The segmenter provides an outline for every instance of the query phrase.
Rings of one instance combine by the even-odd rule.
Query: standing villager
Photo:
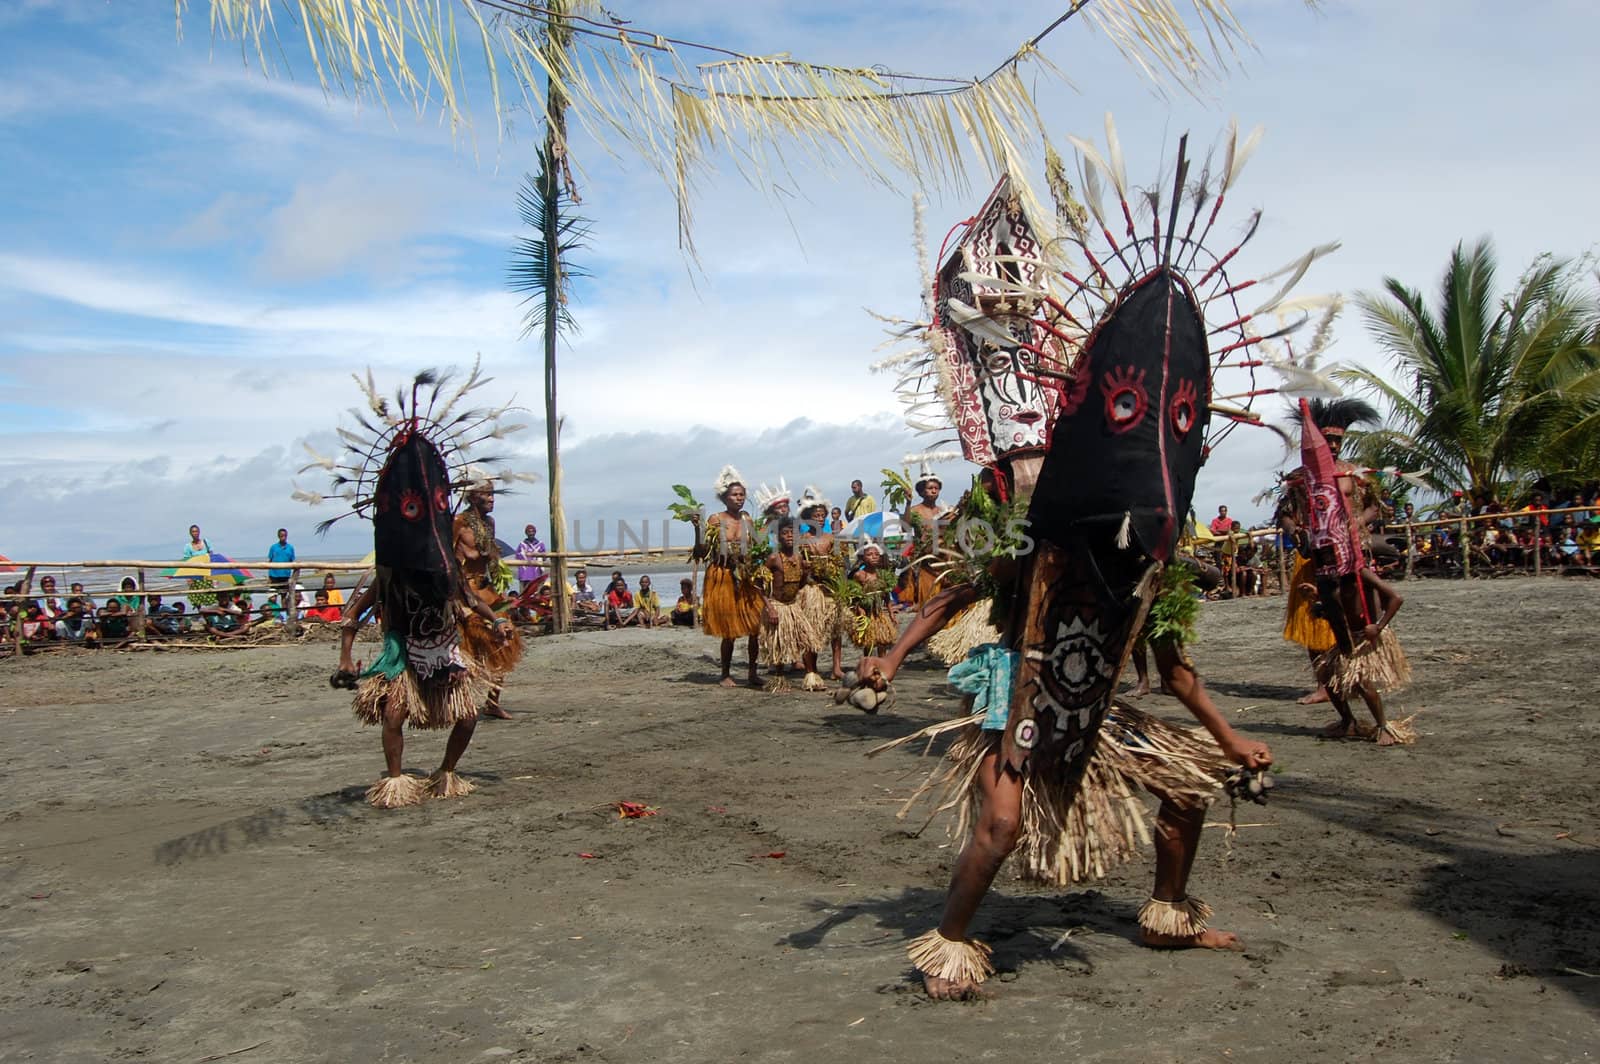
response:
[[[721,686],[736,686],[730,675],[734,643],[741,638],[747,639],[748,685],[760,686],[757,668],[764,598],[754,579],[760,564],[755,526],[743,508],[747,490],[737,470],[729,464],[722,469],[714,483],[714,493],[726,509],[701,520],[698,514],[689,516],[695,532],[694,558],[707,561],[701,608],[702,627],[707,634],[720,639]]]
[[[922,461],[918,479],[913,486],[918,501],[909,507],[903,518],[912,535],[909,551],[909,564],[901,571],[896,591],[900,603],[909,608],[932,597],[939,589],[938,575],[932,564],[936,557],[944,524],[951,510],[939,502],[943,482],[932,471],[927,461]]]
[[[850,576],[860,587],[857,604],[851,608],[849,618],[852,642],[868,655],[875,654],[894,643],[899,632],[889,595],[893,575],[883,550],[868,537],[859,548],[856,565]]]
[[[807,559],[797,548],[797,521],[787,516],[777,521],[777,547],[766,559],[768,587],[763,613],[760,662],[774,670],[767,689],[775,691],[787,689],[786,669],[793,662],[801,662],[804,670],[802,689],[808,691],[826,690],[827,684],[817,672],[818,649],[822,641],[800,597],[803,589],[810,584],[811,574]]]
[[[357,430],[339,430],[347,446],[339,459],[319,457],[305,469],[320,468],[332,474],[335,498],[350,506],[350,512],[318,525],[319,533],[351,513],[373,520],[376,579],[344,609],[339,665],[330,682],[354,689],[353,710],[362,723],[382,726],[386,774],[366,792],[368,802],[379,809],[415,805],[429,798],[461,798],[475,788],[455,771],[474,733],[479,708],[495,682],[464,644],[463,625],[471,616],[496,650],[511,642],[515,633],[509,620],[495,615],[483,597],[471,592],[454,548],[456,492],[468,486],[482,487],[489,474],[468,474],[469,449],[476,441],[502,437],[519,427],[500,423],[508,408],[464,409],[463,401],[485,383],[476,364],[466,380],[446,393],[449,377],[424,370],[391,402],[379,394],[369,373],[362,384],[370,410],[356,412]],[[450,730],[440,767],[424,781],[403,772],[404,727]],[[377,617],[382,640],[380,656],[365,668],[353,659],[353,647],[363,617]],[[328,500],[322,494],[296,489],[293,497],[315,505]],[[493,479],[506,480],[516,475],[500,472]]]
[[[1349,706],[1349,698],[1359,694],[1374,719],[1373,740],[1383,746],[1415,742],[1415,733],[1406,722],[1389,722],[1381,693],[1404,686],[1410,679],[1409,663],[1390,625],[1403,599],[1367,565],[1364,529],[1371,510],[1355,509],[1367,501],[1361,492],[1363,478],[1342,465],[1319,426],[1311,404],[1301,400],[1301,466],[1290,488],[1294,502],[1284,524],[1309,560],[1315,583],[1301,590],[1316,597],[1312,608],[1330,625],[1334,644],[1312,660],[1316,675],[1340,717],[1322,733],[1332,739],[1361,734]]]
[[[475,468],[468,470],[469,482],[463,490],[464,505],[453,521],[452,546],[462,572],[466,593],[478,599],[487,611],[474,610],[466,615],[462,635],[470,654],[484,669],[491,689],[481,713],[495,719],[511,719],[511,714],[499,705],[506,678],[521,659],[524,647],[511,616],[513,601],[506,593],[512,585],[512,574],[500,557],[493,516],[495,497],[494,481],[485,471]]]
[[[809,617],[818,641],[818,653],[825,642],[831,653],[831,678],[836,681],[843,679],[842,659],[842,639],[846,628],[845,611],[839,595],[847,590],[842,586],[847,580],[848,558],[843,547],[828,529],[829,502],[816,487],[809,485],[803,490],[799,505],[801,523],[798,547],[811,576],[801,591],[798,601]]]
[[[1247,409],[1214,400],[1219,372],[1250,374],[1263,361],[1248,350],[1261,341],[1248,322],[1273,310],[1323,248],[1289,267],[1290,282],[1252,314],[1240,312],[1225,265],[1240,248],[1218,255],[1204,248],[1222,199],[1244,160],[1230,136],[1217,190],[1207,172],[1191,187],[1185,139],[1179,144],[1174,185],[1151,195],[1154,227],[1110,248],[1089,248],[1089,226],[1064,233],[1094,270],[1086,283],[1066,275],[1068,292],[1052,295],[1037,255],[1021,204],[1000,187],[973,224],[987,229],[998,269],[973,270],[971,252],[941,268],[927,360],[959,434],[975,421],[985,393],[1045,382],[1057,395],[1052,418],[1028,420],[1045,437],[1043,463],[1020,450],[1008,459],[989,451],[995,503],[1027,498],[1026,525],[967,562],[986,576],[954,585],[925,604],[888,655],[860,663],[861,684],[883,686],[909,650],[992,585],[1000,641],[974,650],[952,673],[952,683],[972,695],[968,716],[918,733],[958,730],[944,768],[922,789],[948,788],[940,808],[958,808],[962,845],[939,927],[913,941],[910,954],[931,997],[967,997],[992,970],[986,946],[968,937],[970,922],[1003,862],[1016,850],[1024,876],[1062,885],[1100,874],[1131,855],[1148,830],[1133,791],[1142,787],[1157,796],[1155,885],[1138,916],[1144,944],[1164,948],[1240,949],[1236,936],[1209,927],[1210,908],[1187,892],[1207,806],[1223,788],[1229,764],[1238,766],[1232,785],[1260,796],[1271,751],[1234,733],[1173,639],[1153,643],[1164,682],[1204,727],[1203,734],[1178,728],[1113,701],[1123,663],[1174,558],[1200,463],[1232,425],[1258,420]],[[1122,215],[1131,219],[1119,149],[1109,157],[1083,145],[1089,213],[1110,241],[1098,195],[1102,182],[1118,191]],[[1210,433],[1214,413],[1228,424]]]

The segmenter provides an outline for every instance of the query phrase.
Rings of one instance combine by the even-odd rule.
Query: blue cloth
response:
[[[293,562],[296,558],[295,549],[291,544],[274,542],[268,550],[268,562]],[[288,580],[293,572],[287,569],[269,569],[268,574],[270,580]]]
[[[972,649],[965,660],[952,667],[948,673],[948,681],[960,691],[973,696],[973,712],[986,712],[981,727],[985,730],[1004,731],[1008,720],[1013,682],[1018,654],[995,643],[989,643]]]

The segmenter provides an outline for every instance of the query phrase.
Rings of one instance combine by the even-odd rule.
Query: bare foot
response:
[[[495,719],[506,720],[514,719],[510,713],[498,705],[486,706],[482,711],[483,716]]]
[[[749,671],[747,679],[747,685],[754,688],[761,688],[765,685],[760,676],[756,667],[752,666]]]
[[[1129,692],[1128,697],[1132,699],[1138,699],[1147,696],[1152,692],[1148,682],[1141,682]]]
[[[726,688],[732,688],[738,685],[732,680],[731,676],[724,675],[719,682],[719,686]]]
[[[966,982],[959,982],[929,975],[923,975],[924,989],[929,998],[937,1001],[950,1000],[975,1000],[989,996],[977,984]]]
[[[843,670],[837,666],[835,667],[830,675],[830,678],[835,681],[843,681],[845,678],[845,674]]]
[[[1207,949],[1237,952],[1243,952],[1245,948],[1238,936],[1231,932],[1210,929],[1190,936],[1160,934],[1146,929],[1142,929],[1141,938],[1144,945],[1159,949]]]
[[[1334,722],[1323,729],[1319,734],[1321,738],[1336,739],[1349,738],[1356,729],[1355,722],[1341,719]]]
[[[1386,726],[1376,728],[1374,739],[1377,745],[1385,747],[1396,745],[1400,742],[1390,729]]]
[[[1325,687],[1320,686],[1313,692],[1305,695],[1296,700],[1298,705],[1312,705],[1325,703],[1329,701],[1328,693]]]

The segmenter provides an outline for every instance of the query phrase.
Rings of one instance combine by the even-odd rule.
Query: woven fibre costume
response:
[[[1360,533],[1346,503],[1346,489],[1355,474],[1339,466],[1305,399],[1300,402],[1302,425],[1301,446],[1309,559],[1317,590],[1317,606],[1331,629],[1335,644],[1325,649],[1313,663],[1319,681],[1337,696],[1353,695],[1365,684],[1377,691],[1396,689],[1410,682],[1410,667],[1393,629],[1385,627],[1374,644],[1366,641],[1355,625],[1363,627],[1373,620],[1371,600],[1359,574],[1366,566]]]
[[[452,533],[452,545],[461,569],[465,594],[476,598],[493,613],[503,616],[511,603],[497,584],[496,575],[502,567],[492,515],[478,515],[469,502],[455,518]],[[462,621],[462,636],[474,659],[483,667],[492,685],[500,687],[525,653],[521,634],[512,628],[508,639],[498,639],[494,625],[476,611],[469,611]]]
[[[727,535],[720,514],[706,521],[707,564],[703,587],[701,615],[704,633],[713,637],[738,639],[758,635],[761,629],[763,596],[755,581],[757,567],[752,553],[759,532],[748,514],[741,511],[737,516],[739,531],[737,537]],[[714,494],[721,501],[733,485],[745,483],[732,465],[723,467],[714,484]]]
[[[463,409],[465,398],[487,383],[476,364],[465,380],[452,388],[450,377],[425,370],[391,400],[379,394],[370,373],[358,379],[367,407],[350,409],[356,428],[337,430],[346,447],[338,458],[324,458],[307,446],[315,461],[301,470],[322,469],[332,475],[333,487],[329,496],[296,488],[294,498],[313,504],[344,501],[349,511],[317,526],[320,532],[351,514],[373,521],[376,607],[384,643],[379,657],[362,673],[352,707],[363,723],[407,723],[415,728],[444,728],[473,718],[490,689],[489,676],[462,643],[461,620],[467,609],[463,575],[453,547],[457,490],[469,483],[513,479],[517,474],[469,472],[470,449],[484,440],[500,438],[522,427],[501,423],[510,407]]]
[[[946,761],[917,795],[942,790],[941,808],[959,808],[958,834],[971,830],[978,812],[977,761],[994,752],[1024,780],[1018,870],[1024,876],[1062,885],[1105,873],[1150,839],[1146,813],[1131,797],[1141,787],[1182,808],[1202,807],[1215,797],[1229,765],[1205,732],[1177,727],[1113,702],[1121,672],[1175,552],[1200,466],[1211,447],[1238,424],[1259,422],[1243,402],[1272,390],[1256,386],[1255,368],[1270,363],[1250,349],[1273,337],[1256,333],[1251,320],[1275,311],[1324,246],[1260,281],[1287,274],[1279,290],[1250,312],[1238,306],[1239,293],[1258,282],[1230,280],[1225,267],[1240,247],[1213,254],[1204,245],[1250,145],[1229,137],[1223,169],[1214,182],[1208,167],[1192,185],[1185,143],[1179,145],[1175,178],[1161,194],[1147,193],[1142,229],[1134,220],[1114,133],[1108,122],[1109,158],[1076,139],[1083,162],[1089,223],[1067,236],[1087,265],[1081,278],[1064,271],[1065,292],[1022,281],[1015,273],[989,280],[1014,301],[1004,313],[946,300],[942,309],[984,345],[978,362],[1029,378],[1055,393],[1044,453],[1026,510],[1032,549],[1021,554],[1009,605],[998,611],[999,643],[973,649],[951,682],[974,697],[972,715],[918,734],[961,728]],[[1197,904],[1169,925],[1146,924],[1163,933],[1189,934],[1204,928],[1204,906]],[[994,467],[1002,490],[1030,454],[1021,449]],[[1120,218],[1101,208],[1101,188],[1116,189]],[[1217,382],[1242,386],[1238,393],[1217,395]],[[1033,315],[1024,330],[1013,317],[1023,309]]]

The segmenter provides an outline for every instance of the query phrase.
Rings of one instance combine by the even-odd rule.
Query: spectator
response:
[[[514,556],[517,561],[525,563],[517,567],[516,576],[521,584],[521,591],[524,596],[547,578],[547,572],[539,562],[539,557],[547,553],[547,547],[537,536],[537,530],[535,524],[529,523],[525,528],[525,539],[518,544]]]
[[[691,627],[695,626],[697,605],[694,592],[693,581],[689,578],[683,578],[680,582],[680,595],[672,610],[670,620],[673,625]]]
[[[235,601],[231,592],[225,590],[215,593],[213,604],[199,610],[207,634],[224,638],[231,638],[242,634],[249,628],[249,615],[247,606],[242,606]]]
[[[580,568],[574,573],[575,585],[572,591],[575,614],[595,616],[601,613],[600,602],[595,589],[589,584],[586,569]]]
[[[270,563],[288,563],[296,560],[295,548],[288,542],[287,529],[279,528],[276,534],[276,542],[269,547],[267,558]],[[284,568],[269,568],[267,576],[270,584],[286,602],[289,591],[289,583],[293,574],[291,569]]]
[[[1578,564],[1593,566],[1600,560],[1600,515],[1594,515],[1589,518],[1577,535],[1577,543],[1580,550]]]
[[[844,506],[844,516],[847,521],[853,521],[864,515],[876,512],[877,506],[874,499],[863,492],[863,481],[858,479],[851,482],[851,493]]]
[[[634,597],[635,609],[634,619],[641,627],[656,627],[664,622],[659,596],[653,589],[650,575],[641,575],[638,591]]]
[[[1227,506],[1223,505],[1218,507],[1218,515],[1210,522],[1209,529],[1212,534],[1219,537],[1227,536],[1232,530],[1234,522],[1229,518]]]
[[[124,608],[123,599],[119,596],[109,599],[104,607],[97,612],[97,628],[101,640],[123,643],[129,638],[130,632],[131,616]]]
[[[190,590],[189,602],[198,608],[217,605],[217,597],[211,589],[215,586],[210,575],[191,578],[188,585]],[[201,534],[199,525],[191,525],[188,531],[191,541],[185,546],[182,556],[183,562],[197,559],[202,562],[209,562],[212,549],[208,541]]]
[[[327,604],[341,607],[345,604],[346,600],[342,590],[338,588],[336,578],[333,573],[326,573],[323,578],[323,585],[321,590],[327,594]]]
[[[55,622],[55,630],[58,638],[71,641],[81,641],[93,634],[92,615],[82,597],[74,596],[68,599],[65,610]]]
[[[65,611],[64,603],[58,598],[57,583],[55,576],[45,575],[40,582],[40,607],[45,619],[51,622],[50,628],[54,630],[53,622],[61,616]]]
[[[308,621],[315,623],[335,624],[341,622],[342,616],[341,609],[331,603],[328,590],[320,589],[315,594],[315,604],[304,612],[304,618]]]
[[[146,630],[149,634],[174,636],[182,633],[184,605],[181,601],[173,605],[164,604],[161,594],[152,594],[147,597],[146,616]]]
[[[824,527],[825,532],[837,534],[843,531],[845,522],[843,513],[840,507],[836,506],[831,509],[829,517]]]
[[[1535,523],[1542,528],[1549,525],[1548,507],[1544,504],[1544,496],[1542,492],[1534,492],[1530,502],[1521,512],[1530,515],[1525,521],[1530,527]]]
[[[130,615],[137,613],[140,601],[136,580],[132,577],[124,577],[120,582],[119,594],[111,597],[107,602],[119,602],[124,613]]]
[[[84,585],[80,582],[74,582],[70,584],[69,595],[77,596],[83,600],[86,609],[92,617],[98,605],[93,598],[85,592]]]
[[[606,599],[605,628],[610,628],[623,626],[631,621],[635,612],[634,600],[621,571],[613,571],[611,581],[607,588]]]

